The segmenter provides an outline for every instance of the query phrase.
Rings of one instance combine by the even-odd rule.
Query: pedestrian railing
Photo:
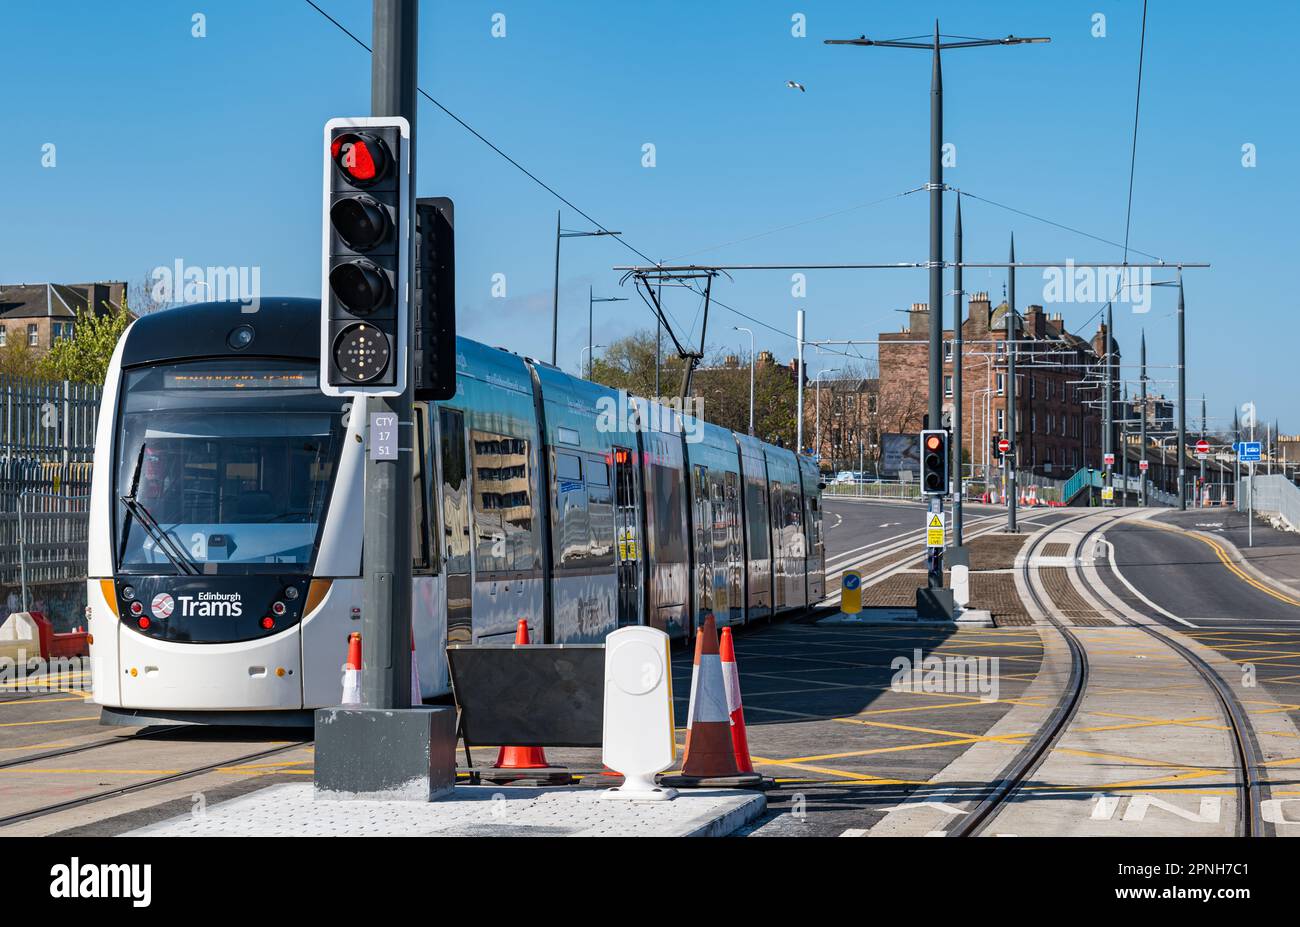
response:
[[[919,482],[880,481],[878,482],[841,483],[829,483],[822,492],[827,496],[869,499],[920,499]]]

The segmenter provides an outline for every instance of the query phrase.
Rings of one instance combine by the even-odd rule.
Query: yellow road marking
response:
[[[99,716],[84,717],[18,722],[8,722],[0,723],[0,727],[8,727],[68,723],[87,721],[99,721]]]
[[[1193,538],[1212,548],[1223,565],[1244,582],[1272,597],[1289,605],[1300,607],[1300,601],[1258,581],[1244,572],[1232,562],[1225,549],[1213,539],[1176,527],[1148,520],[1135,522],[1139,525],[1154,527]]]

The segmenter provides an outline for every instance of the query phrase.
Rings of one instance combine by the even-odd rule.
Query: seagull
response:
[[[787,87],[793,89],[797,89],[802,92],[806,92],[806,88],[800,83],[793,80],[787,80]]]

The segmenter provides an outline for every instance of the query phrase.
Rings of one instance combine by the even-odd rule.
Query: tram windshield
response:
[[[348,400],[324,396],[318,388],[318,366],[304,362],[248,358],[178,363],[125,372],[120,407],[115,498],[118,563],[123,572],[196,574],[305,571],[312,562],[346,426]]]

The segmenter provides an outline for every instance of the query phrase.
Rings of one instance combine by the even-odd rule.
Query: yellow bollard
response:
[[[847,570],[842,574],[841,585],[841,612],[850,615],[857,615],[862,609],[861,573],[854,570]]]

